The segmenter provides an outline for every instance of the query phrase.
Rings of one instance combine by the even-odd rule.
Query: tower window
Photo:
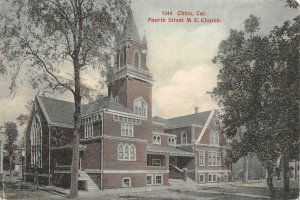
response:
[[[134,54],[134,67],[136,68],[140,68],[140,54],[136,51]]]
[[[124,66],[124,54],[122,50],[119,55],[119,68],[120,68]]]
[[[147,105],[145,101],[140,97],[134,101],[134,112],[137,116],[138,115],[146,117],[147,115]]]

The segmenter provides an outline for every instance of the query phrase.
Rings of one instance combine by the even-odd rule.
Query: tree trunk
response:
[[[294,173],[295,175],[294,179],[297,180],[298,176],[298,161],[295,161],[294,169]]]
[[[249,182],[248,181],[248,156],[246,156],[244,157],[243,170],[243,183]]]
[[[285,196],[287,196],[289,192],[289,157],[287,153],[284,153],[283,156],[283,178],[284,192]]]
[[[273,199],[275,198],[276,193],[273,183],[273,169],[274,168],[270,167],[268,168],[267,169],[267,186],[268,184],[270,198]]]
[[[80,72],[79,65],[74,64],[74,69],[75,85],[74,100],[75,104],[74,121],[73,142],[72,164],[71,167],[71,184],[69,198],[74,199],[78,196],[78,178],[79,158],[79,143],[80,135],[81,115],[81,107],[80,109],[81,104],[80,85]]]

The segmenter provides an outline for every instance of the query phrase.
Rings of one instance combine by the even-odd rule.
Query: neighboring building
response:
[[[166,141],[163,145],[176,146],[177,149],[188,151],[193,153],[194,155],[190,157],[184,156],[170,156],[170,178],[176,177],[176,170],[171,170],[173,168],[177,169],[177,170],[186,168],[189,177],[198,183],[217,182],[228,181],[228,174],[229,170],[225,167],[224,162],[227,147],[225,139],[218,129],[219,125],[216,117],[214,111],[198,112],[198,108],[195,108],[195,113],[193,114],[169,119],[165,119],[158,117],[153,118],[153,142],[154,144],[155,136],[160,134],[162,141]],[[175,139],[175,145],[173,142]]]
[[[114,79],[108,83],[108,92],[109,96],[83,106],[81,110],[82,126],[80,140],[80,176],[92,180],[101,189],[128,187],[136,187],[150,185],[168,185],[169,178],[187,179],[187,176],[199,183],[227,181],[227,170],[224,166],[224,157],[226,146],[225,140],[219,131],[217,121],[213,111],[202,112],[170,119],[165,119],[158,117],[152,118],[152,75],[149,71],[146,60],[147,50],[147,44],[145,36],[140,40],[133,18],[129,16],[123,41],[118,42],[114,69],[115,73]],[[70,183],[70,170],[72,154],[72,136],[74,105],[73,103],[45,97],[37,96],[35,100],[25,138],[26,152],[26,178],[33,181],[33,174],[38,173],[40,183],[48,184],[52,181],[55,185],[68,187]]]

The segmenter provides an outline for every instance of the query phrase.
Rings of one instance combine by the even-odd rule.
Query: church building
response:
[[[127,187],[140,187],[162,185],[169,185],[172,179],[202,183],[227,181],[229,172],[223,163],[227,147],[225,139],[218,129],[218,122],[214,111],[198,112],[197,107],[192,114],[166,119],[157,116],[152,118],[152,91],[153,77],[147,65],[147,43],[145,35],[141,40],[132,16],[128,16],[127,27],[122,41],[117,41],[117,52],[115,56],[114,75],[107,85],[109,95],[89,104],[82,105],[81,112],[80,156],[79,173],[79,180],[88,180],[88,190],[98,190]],[[64,187],[70,187],[70,171],[72,155],[72,140],[74,103],[37,95],[30,116],[30,121],[25,133],[26,149],[25,172],[27,181],[33,180],[36,173],[40,184],[51,184]]]

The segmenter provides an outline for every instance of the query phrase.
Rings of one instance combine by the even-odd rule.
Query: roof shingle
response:
[[[69,102],[42,96],[37,97],[41,100],[42,105],[45,109],[52,123],[61,124],[72,126],[73,126],[73,115],[75,110],[73,102]],[[105,97],[103,98],[95,101],[85,105],[82,105],[81,110],[81,116],[85,116],[99,111],[103,109],[107,109],[122,112],[129,113],[133,113],[133,112],[114,100],[112,97]]]
[[[176,117],[174,118],[166,119],[156,116],[152,118],[152,121],[155,122],[165,124],[166,128],[173,128],[191,126],[192,124],[196,125],[201,126],[203,127],[209,116],[211,112],[211,110],[207,111],[183,116]]]

